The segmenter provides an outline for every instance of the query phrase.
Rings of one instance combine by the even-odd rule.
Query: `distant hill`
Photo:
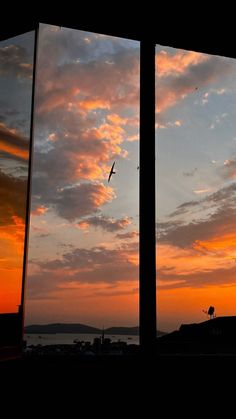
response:
[[[25,327],[25,333],[30,334],[45,334],[66,333],[71,333],[92,334],[100,334],[101,330],[100,329],[85,325],[78,323],[53,323],[55,324],[35,325],[30,325]]]
[[[90,334],[101,334],[103,330],[79,323],[53,323],[55,324],[36,325],[30,325],[25,327],[25,334],[45,334],[66,333]],[[115,335],[131,335],[135,336],[139,335],[139,327],[137,326],[135,327],[111,327],[104,330],[104,334]],[[165,333],[157,330],[157,336],[161,336],[165,334]]]

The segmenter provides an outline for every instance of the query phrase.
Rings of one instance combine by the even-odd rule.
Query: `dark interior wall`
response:
[[[18,15],[16,10],[12,21],[12,11],[0,14],[0,40],[8,38],[34,29],[39,22],[62,26],[139,40],[144,39],[151,39],[158,44],[198,51],[211,54],[222,55],[236,58],[236,48],[234,44],[235,34],[234,11],[223,7],[219,9],[215,6],[205,10],[199,2],[190,6],[178,4],[174,5],[167,3],[167,5],[154,4],[151,6],[146,4],[134,5],[130,8],[120,3],[110,3],[106,6],[99,4],[91,6],[84,6],[78,3],[74,5],[74,11],[70,7],[45,13],[39,5],[35,5],[34,13],[26,12],[21,8]]]

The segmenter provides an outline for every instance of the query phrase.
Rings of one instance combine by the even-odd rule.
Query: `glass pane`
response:
[[[236,131],[235,105],[236,97],[235,83],[236,77],[236,61],[228,58],[175,49],[161,46],[156,46],[156,148],[157,152],[156,169],[157,193],[157,275],[158,327],[161,331],[170,332],[179,329],[182,324],[191,324],[190,328],[181,328],[182,337],[191,332],[195,336],[196,330],[193,323],[200,323],[213,318],[215,322],[206,324],[207,335],[214,334],[213,327],[218,330],[218,334],[224,333],[231,320],[225,316],[235,316],[236,280],[236,240],[235,231],[236,207],[235,203]],[[203,329],[200,325],[200,337]]]
[[[1,332],[0,341],[8,339],[6,343],[15,338],[12,328],[17,319],[18,308],[21,302],[23,259],[25,231],[26,205],[28,173],[28,164],[31,110],[34,34],[31,32],[0,42],[0,89],[1,93],[0,102],[0,312]],[[3,329],[10,336],[4,337]]]
[[[115,340],[122,339],[129,343],[136,343],[138,339],[138,233],[139,129],[139,42],[48,25],[40,25],[37,64],[34,162],[32,188],[32,205],[29,256],[30,263],[27,296],[26,325],[37,324],[67,323],[67,325],[26,329],[28,343],[73,343],[73,339],[84,339],[92,341],[95,336],[99,337],[104,326],[105,335]],[[68,323],[80,324],[92,327],[69,326]],[[43,333],[58,331],[58,336]],[[38,334],[44,338],[38,342]],[[29,332],[35,332],[34,336],[29,336]],[[108,330],[111,326],[120,328]],[[136,329],[124,329],[132,326]]]

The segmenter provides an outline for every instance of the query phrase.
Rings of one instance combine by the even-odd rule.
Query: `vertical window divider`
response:
[[[154,353],[156,340],[156,248],[155,225],[155,44],[152,39],[146,38],[141,40],[140,79],[140,196],[140,288],[139,294],[140,302],[140,339],[141,351],[146,354]]]
[[[31,105],[30,128],[29,156],[28,173],[27,193],[26,204],[25,232],[24,250],[23,257],[22,285],[21,294],[21,303],[19,309],[19,313],[21,325],[22,341],[23,343],[24,329],[25,301],[26,279],[27,275],[28,257],[29,232],[30,226],[31,195],[31,191],[33,158],[33,152],[34,130],[34,121],[35,99],[35,88],[37,65],[38,43],[39,22],[37,25],[34,30],[35,30],[34,46],[33,69],[32,82]]]

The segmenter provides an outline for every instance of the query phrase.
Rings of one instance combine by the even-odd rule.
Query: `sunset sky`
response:
[[[39,323],[61,321],[75,321],[101,327],[116,325],[138,325],[138,219],[139,155],[139,43],[132,41],[47,25],[40,25],[38,48],[35,115],[34,158],[32,190],[32,206],[29,251],[29,274],[27,284],[26,309],[26,323]],[[115,173],[109,184],[107,180],[111,165],[115,161]]]
[[[26,294],[26,323],[78,322],[100,327],[138,325],[139,209],[139,111],[140,46],[139,42],[47,25],[40,25],[38,45],[34,132],[33,168],[28,272]],[[156,50],[156,138],[157,308],[158,330],[170,331],[184,323],[198,322],[207,319],[203,311],[211,305],[215,306],[217,316],[236,314],[236,61],[232,59],[170,48],[157,45]],[[34,33],[29,33],[0,43],[0,313],[16,311],[20,302],[27,175]],[[107,182],[110,169],[114,161],[116,174]]]
[[[22,268],[24,237],[27,178],[31,101],[32,83],[32,69],[34,38],[34,34],[31,32],[0,43],[0,159],[0,313],[11,312],[17,312],[21,299]]]
[[[211,305],[215,306],[217,315],[236,315],[236,309],[236,181],[236,61],[231,59],[157,46],[156,51],[156,131],[157,235],[157,277],[158,327],[163,330],[173,330],[185,322],[202,321],[207,318],[202,311]]]

